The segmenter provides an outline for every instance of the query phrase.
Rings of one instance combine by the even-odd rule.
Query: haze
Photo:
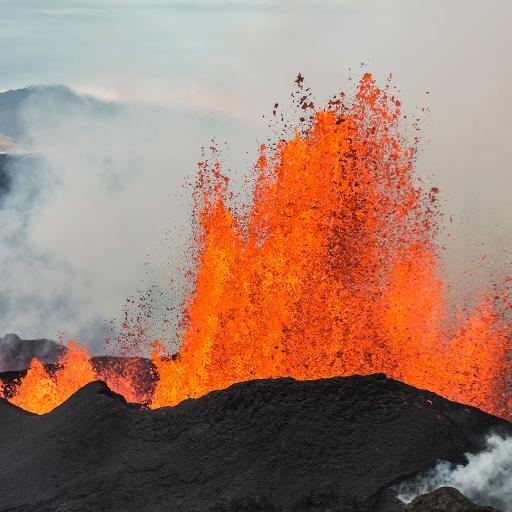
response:
[[[188,256],[190,189],[182,187],[193,175],[202,148],[214,138],[223,149],[223,158],[238,189],[256,157],[259,143],[275,133],[262,116],[270,114],[276,101],[286,108],[296,75],[301,72],[320,103],[340,90],[351,90],[363,71],[371,70],[382,85],[391,72],[409,121],[420,114],[422,145],[417,171],[431,184],[440,187],[448,227],[441,240],[446,271],[457,295],[470,295],[473,286],[508,272],[512,234],[512,173],[508,147],[512,139],[510,89],[512,85],[511,34],[512,5],[506,1],[377,0],[331,1],[100,1],[0,0],[0,90],[17,89],[33,84],[63,84],[79,92],[124,104],[123,112],[106,122],[92,113],[85,114],[50,103],[32,102],[23,111],[23,138],[48,160],[48,167],[37,176],[26,177],[1,205],[0,263],[4,276],[0,284],[0,335],[13,331],[23,337],[56,337],[59,330],[90,345],[95,352],[102,352],[107,320],[120,316],[125,298],[154,283],[178,305],[187,288],[181,276]],[[167,292],[170,279],[176,283],[172,292]]]

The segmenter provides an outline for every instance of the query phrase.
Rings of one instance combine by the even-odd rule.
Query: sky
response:
[[[0,290],[12,298],[0,320],[0,334],[14,331],[24,337],[55,337],[59,330],[80,338],[100,352],[103,322],[119,314],[124,299],[152,279],[161,282],[187,264],[181,250],[188,236],[189,190],[182,185],[192,176],[202,148],[213,138],[225,146],[224,159],[236,183],[256,159],[258,143],[273,134],[263,116],[271,113],[273,103],[287,104],[296,74],[302,73],[320,103],[340,90],[350,90],[364,71],[371,71],[382,84],[391,72],[406,114],[421,116],[422,142],[418,171],[441,190],[444,210],[454,217],[445,240],[445,271],[456,287],[466,286],[468,268],[474,281],[486,280],[493,269],[501,273],[509,262],[512,237],[512,172],[508,149],[512,138],[510,90],[512,84],[511,35],[512,4],[505,0],[372,0],[261,1],[45,0],[0,0],[0,91],[35,84],[64,84],[77,91],[134,106],[108,124],[70,112],[58,112],[58,105],[34,105],[25,112],[25,130],[49,162],[49,170],[35,185],[41,193],[27,214],[26,193],[15,196],[2,218],[7,230],[23,229],[23,245],[3,247],[11,283]],[[44,124],[35,112],[45,107]]]

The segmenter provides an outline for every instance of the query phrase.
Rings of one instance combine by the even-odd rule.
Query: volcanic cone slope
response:
[[[455,403],[377,374],[310,381],[298,381],[288,378],[240,383],[195,400],[188,400],[176,406],[150,411],[131,406],[100,381],[88,384],[51,413],[41,416],[29,415],[0,402],[0,483],[0,511],[135,511],[139,512],[182,511],[334,511],[377,510],[381,494],[388,486],[403,478],[431,467],[439,460],[464,461],[463,453],[481,448],[484,434],[490,431],[511,430],[506,422],[470,407]]]

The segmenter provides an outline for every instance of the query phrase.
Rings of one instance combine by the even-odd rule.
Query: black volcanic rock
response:
[[[10,191],[12,180],[9,170],[9,166],[12,160],[12,157],[4,153],[0,153],[0,200],[2,196]]]
[[[90,383],[52,412],[42,416],[20,415],[18,433],[5,426],[3,415],[11,414],[0,407],[0,483],[0,511],[34,512],[41,511],[177,512],[194,511],[226,512],[323,511],[365,512],[383,510],[384,497],[391,485],[432,467],[439,459],[463,463],[465,453],[483,448],[483,438],[489,431],[510,432],[510,424],[473,408],[452,402],[377,374],[310,381],[297,381],[287,378],[246,382],[170,407],[152,411],[130,406],[100,382]]]
[[[2,431],[5,431],[6,426],[18,426],[28,418],[34,416],[33,414],[26,411],[9,402],[2,398],[0,398],[0,416],[2,423]]]
[[[472,502],[457,490],[451,487],[442,487],[428,494],[416,497],[405,509],[406,512],[499,512],[491,507],[477,505]]]

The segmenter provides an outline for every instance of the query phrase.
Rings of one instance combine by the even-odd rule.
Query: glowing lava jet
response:
[[[445,286],[439,274],[434,238],[436,231],[436,189],[424,193],[413,182],[413,167],[416,151],[399,132],[400,104],[387,90],[377,88],[371,75],[364,75],[352,102],[345,102],[343,95],[330,101],[326,109],[313,112],[309,128],[269,148],[262,146],[251,208],[247,215],[237,215],[227,206],[228,182],[216,161],[199,163],[197,197],[198,247],[194,287],[185,305],[183,338],[179,355],[170,359],[155,351],[153,356],[159,378],[152,399],[152,407],[171,405],[244,380],[282,376],[304,379],[383,372],[389,376],[502,416],[510,416],[508,385],[509,324],[502,313],[508,301],[485,296],[471,314],[455,315],[456,321],[447,322],[449,308],[445,302]],[[31,398],[47,392],[56,397],[46,401],[53,407],[91,376],[68,384],[63,394],[59,377],[49,382],[36,362],[20,385],[13,401],[29,410],[44,412]],[[314,108],[305,95],[300,99],[303,108]]]

